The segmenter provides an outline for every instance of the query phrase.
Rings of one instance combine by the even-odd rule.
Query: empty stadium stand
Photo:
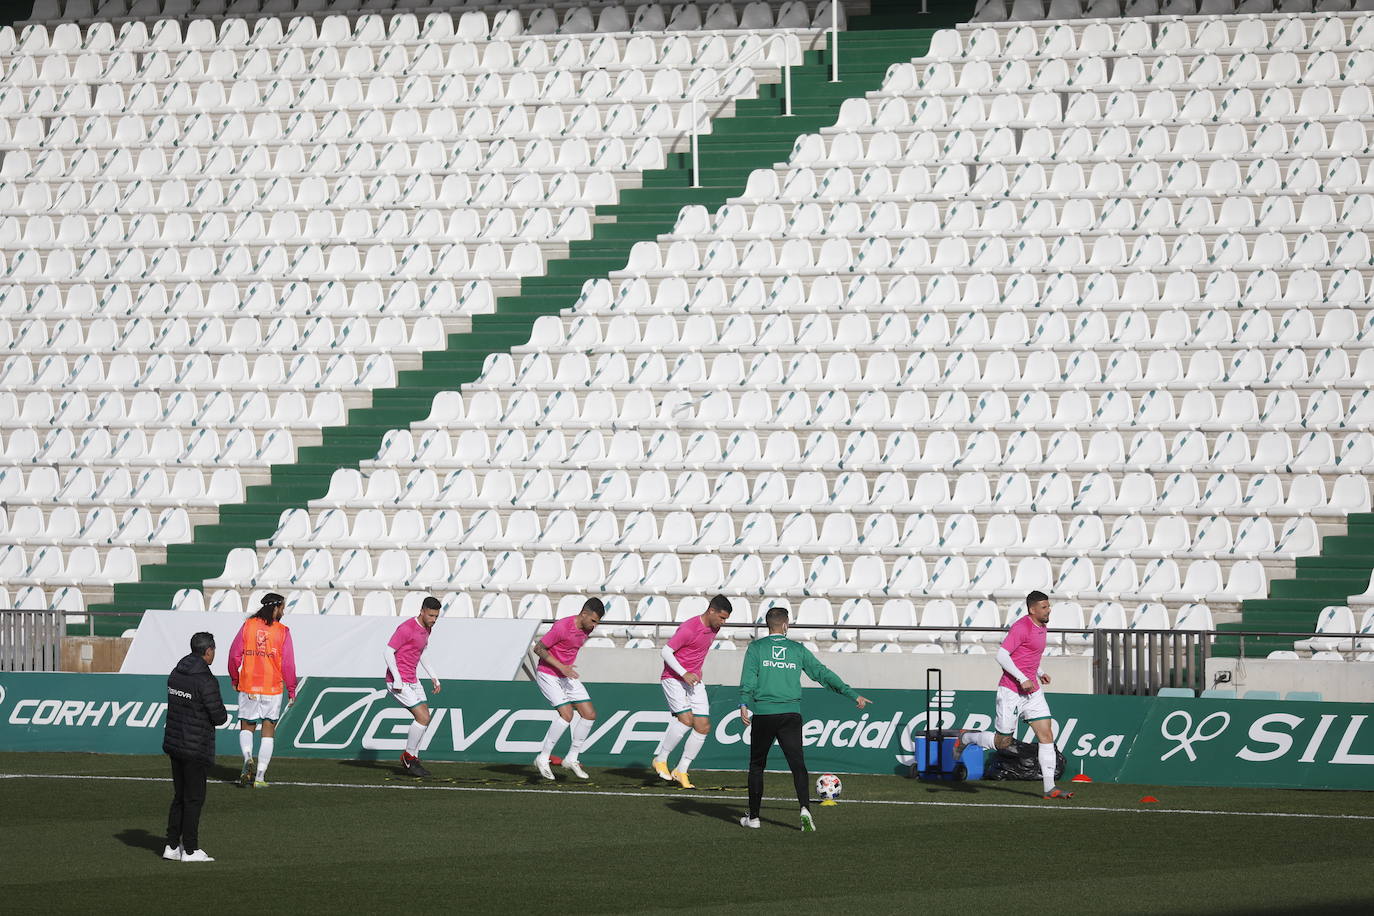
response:
[[[294,613],[398,614],[432,591],[451,614],[551,618],[571,612],[587,590],[607,594],[619,644],[647,645],[719,590],[741,600],[748,621],[780,599],[833,651],[989,652],[1031,588],[1050,591],[1065,629],[1302,630],[1311,638],[1252,640],[1250,649],[1357,654],[1367,642],[1321,636],[1374,628],[1369,471],[1374,461],[1374,311],[1370,307],[1374,18],[1351,3],[979,2],[958,28],[863,31],[900,21],[890,8],[844,10],[840,83],[829,82],[828,3],[419,5],[55,1],[36,4],[30,24],[0,31],[0,579],[15,606],[128,611],[165,607],[241,612],[256,591],[288,593]],[[704,168],[691,173],[687,137],[700,132]],[[1065,633],[1054,651],[1085,652],[1089,637]]]

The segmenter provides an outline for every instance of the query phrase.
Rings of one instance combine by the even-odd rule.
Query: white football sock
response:
[[[576,714],[571,724],[572,745],[568,756],[574,759],[578,759],[580,754],[585,745],[595,721],[586,719]]]
[[[413,757],[417,756],[426,727],[417,721],[409,726],[406,739],[406,753]]]
[[[253,743],[254,731],[242,730],[239,731],[239,742],[243,758],[245,762],[251,759],[253,755]]]
[[[1042,774],[1042,784],[1045,793],[1049,793],[1054,787],[1056,760],[1056,751],[1054,743],[1043,743],[1038,745],[1038,759]]]
[[[686,740],[681,758],[676,768],[680,772],[688,772],[695,758],[698,754],[706,741],[707,735],[693,730]]]
[[[257,778],[259,781],[264,780],[266,771],[272,756],[274,745],[274,738],[263,737],[261,741],[257,767]]]
[[[550,725],[540,751],[540,756],[545,757],[550,757],[554,747],[568,727],[569,723],[558,716]]]
[[[668,756],[691,728],[675,718],[669,724],[654,754],[654,761],[666,761]]]
[[[990,750],[995,750],[995,733],[988,731],[972,731],[963,733],[960,737],[961,743],[965,746],[972,744],[976,744],[980,747]]]

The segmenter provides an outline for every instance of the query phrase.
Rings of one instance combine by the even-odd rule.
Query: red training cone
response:
[[[1147,795],[1140,799],[1140,803],[1158,803],[1158,799],[1156,797]]]
[[[560,756],[554,755],[550,755],[550,761],[551,765],[557,766],[561,766],[563,764],[563,760]]]
[[[1082,773],[1072,777],[1070,781],[1076,783],[1089,783],[1093,782],[1092,778]]]

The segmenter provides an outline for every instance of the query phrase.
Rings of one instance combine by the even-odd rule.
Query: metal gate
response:
[[[58,671],[60,662],[60,644],[63,633],[62,611],[49,609],[37,610],[0,609],[0,671]]]
[[[1187,688],[1198,691],[1206,687],[1205,672],[1213,634],[1206,632],[1166,630],[1100,630],[1094,630],[1094,692],[1100,694],[1155,695],[1161,687]]]

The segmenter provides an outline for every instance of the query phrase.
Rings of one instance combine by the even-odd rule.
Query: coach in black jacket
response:
[[[207,772],[215,757],[215,728],[227,721],[228,715],[221,698],[219,685],[209,668],[215,654],[214,636],[207,632],[199,632],[190,639],[190,653],[180,660],[167,679],[167,710],[163,749],[170,757],[175,795],[169,811],[165,859],[196,862],[214,861],[198,845],[198,823],[206,795]]]

